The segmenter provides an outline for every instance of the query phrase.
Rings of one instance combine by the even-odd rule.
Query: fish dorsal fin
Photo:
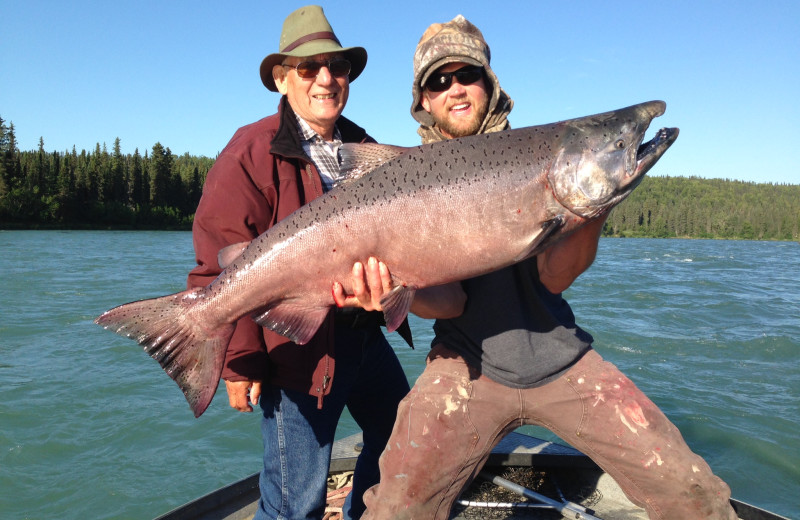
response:
[[[312,308],[287,302],[282,302],[258,311],[252,315],[253,320],[260,325],[286,337],[296,344],[301,345],[308,343],[316,333],[328,315],[331,307],[316,307]]]
[[[562,215],[558,215],[553,218],[542,223],[542,230],[531,243],[530,246],[514,259],[514,262],[519,262],[541,252],[546,247],[548,238],[564,225],[564,218]]]
[[[411,148],[373,143],[345,143],[339,147],[340,165],[340,171],[343,177],[339,182],[340,184],[355,180],[370,172],[389,161],[407,152]]]
[[[401,326],[408,315],[416,290],[415,288],[408,287],[399,285],[395,287],[381,298],[381,305],[383,310],[387,331],[393,332]]]
[[[227,246],[219,251],[218,256],[218,263],[221,268],[224,269],[233,263],[249,245],[252,241],[246,241]]]

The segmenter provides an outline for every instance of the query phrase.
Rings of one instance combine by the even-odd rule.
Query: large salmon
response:
[[[111,309],[96,319],[97,324],[138,341],[178,384],[197,417],[205,411],[217,388],[227,345],[238,318],[251,315],[255,321],[301,344],[310,340],[334,305],[331,282],[340,281],[348,292],[353,263],[374,256],[387,264],[397,287],[382,301],[388,331],[393,331],[403,322],[416,289],[481,275],[530,257],[623,200],[678,136],[678,129],[660,129],[651,141],[641,144],[652,119],[665,113],[665,102],[653,101],[610,112],[550,124],[449,140],[411,148],[347,144],[342,147],[342,165],[350,179],[296,211],[248,244],[234,245],[220,253],[220,266],[227,266],[210,285],[163,297],[130,303]]]

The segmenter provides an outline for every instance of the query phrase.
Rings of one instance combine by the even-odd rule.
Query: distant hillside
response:
[[[609,236],[715,238],[771,240],[798,240],[800,233],[800,185],[760,184],[718,179],[705,179],[694,177],[655,177],[647,176],[631,195],[611,212],[604,233]]]

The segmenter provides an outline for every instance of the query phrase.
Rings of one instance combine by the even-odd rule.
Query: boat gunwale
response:
[[[573,448],[516,432],[507,435],[495,448],[486,462],[485,468],[521,467],[572,469],[603,472],[588,456]],[[248,516],[233,516],[236,512],[241,512],[258,500],[260,472],[256,472],[237,481],[217,489],[157,517],[153,520],[195,520],[218,519],[232,520],[242,518],[252,518],[252,514]],[[361,441],[361,434],[357,433],[334,442],[329,473],[337,473],[354,470],[358,454],[357,446]],[[792,520],[788,518],[731,497],[731,504],[741,520]]]

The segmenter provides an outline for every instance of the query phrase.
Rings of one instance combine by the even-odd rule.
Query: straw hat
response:
[[[325,53],[343,53],[351,63],[351,70],[348,77],[351,82],[357,78],[366,66],[367,58],[367,51],[361,47],[353,47],[343,48],[324,14],[322,7],[311,5],[296,10],[287,17],[283,25],[279,46],[280,52],[268,55],[262,62],[260,68],[260,74],[262,82],[267,89],[274,92],[278,91],[272,75],[272,70],[274,66],[282,63],[287,56],[300,57],[308,57]]]

